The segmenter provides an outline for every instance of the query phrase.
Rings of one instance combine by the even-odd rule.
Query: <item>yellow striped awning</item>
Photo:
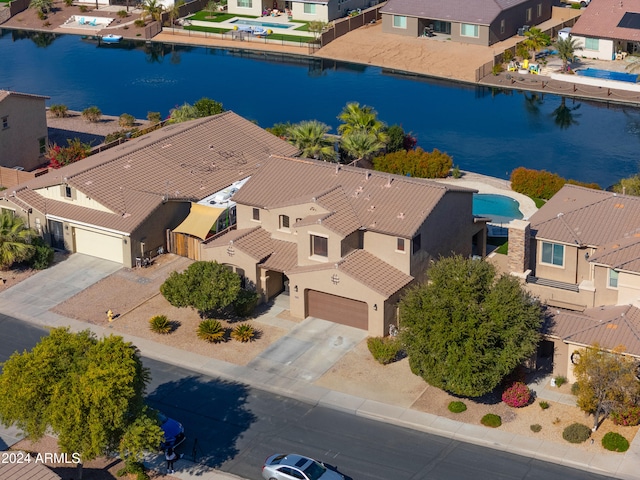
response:
[[[227,208],[212,207],[196,203],[192,203],[190,212],[186,219],[177,227],[173,231],[178,233],[182,233],[194,236],[202,240],[206,239],[207,235],[218,219],[223,212],[226,212]]]

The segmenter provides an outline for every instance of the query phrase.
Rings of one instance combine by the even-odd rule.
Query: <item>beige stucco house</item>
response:
[[[397,305],[401,291],[415,280],[422,280],[430,260],[455,253],[484,255],[486,225],[472,215],[472,190],[454,187],[433,182],[312,160],[272,156],[233,197],[237,210],[237,229],[205,241],[202,245],[200,259],[220,262],[242,275],[246,284],[254,287],[265,301],[286,289],[290,293],[290,314],[299,318],[313,316],[367,330],[370,335],[384,335],[396,320]]]
[[[10,210],[24,218],[29,226],[37,230],[55,248],[102,258],[130,267],[166,248],[167,231],[176,228],[188,215],[194,203],[252,175],[271,154],[296,155],[296,148],[232,112],[225,112],[219,115],[167,126],[77,162],[28,181],[2,193],[0,208]],[[211,225],[218,210],[211,209]]]
[[[625,353],[639,355],[640,349],[635,343],[633,328],[639,329],[637,312],[640,305],[640,197],[624,195],[598,190],[594,190],[567,184],[527,221],[512,221],[509,230],[509,270],[525,279],[527,289],[548,306],[554,327],[546,332],[553,345],[543,345],[542,350],[554,357],[554,367],[558,373],[572,378],[568,357],[573,345],[590,345],[596,342],[609,350],[621,345],[631,349]],[[630,336],[626,339],[618,336],[624,330]]]
[[[0,90],[0,166],[9,168],[18,167],[28,171],[33,170],[45,162],[44,155],[46,153],[48,134],[46,116],[46,100],[50,97],[27,94],[4,90]]]
[[[317,21],[328,22],[346,16],[348,11],[360,9],[364,9],[379,3],[379,0],[229,0],[227,5],[228,13],[235,14],[260,16],[266,11],[273,10],[277,10],[283,14],[288,10],[291,14],[293,20],[310,21]],[[269,17],[265,17],[264,21],[269,23]]]

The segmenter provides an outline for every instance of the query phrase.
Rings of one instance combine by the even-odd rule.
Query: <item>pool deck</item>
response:
[[[474,189],[483,194],[496,194],[511,197],[519,203],[519,208],[525,220],[529,218],[538,210],[533,200],[524,195],[511,190],[510,181],[471,172],[463,171],[463,176],[459,179],[450,178],[442,179],[435,179],[438,183],[442,183]]]

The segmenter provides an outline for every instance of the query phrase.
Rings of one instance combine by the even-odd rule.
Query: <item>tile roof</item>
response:
[[[588,8],[584,9],[582,14],[572,28],[572,35],[601,38],[614,39],[633,41],[640,41],[640,29],[626,28],[617,26],[625,13],[630,12],[640,13],[640,0],[595,0],[590,3]]]
[[[60,169],[32,179],[16,188],[16,198],[33,207],[59,217],[81,221],[97,226],[128,232],[141,224],[163,200],[197,201],[253,174],[271,154],[294,155],[298,153],[296,148],[229,110],[219,115],[168,126]],[[64,183],[73,187],[107,208],[113,213],[98,211],[63,201],[46,200],[34,190]]]
[[[272,240],[273,248],[273,253],[261,264],[259,266],[267,269],[285,273],[294,268],[297,263],[297,244],[295,243],[277,240]]]
[[[628,305],[591,308],[580,313],[556,309],[551,310],[552,317],[545,333],[561,338],[564,342],[585,346],[597,344],[606,349],[611,350],[622,345],[625,353],[636,356],[640,356],[640,308]]]
[[[259,262],[263,261],[274,251],[273,242],[269,233],[261,227],[256,227],[248,229],[233,230],[205,244],[205,248],[213,248],[227,245],[242,251]]]
[[[0,463],[0,478],[3,480],[61,480],[61,477],[42,463],[31,461],[32,462],[18,463]]]
[[[290,274],[302,273],[325,270],[335,269],[346,274],[355,280],[377,292],[388,297],[410,283],[413,278],[368,252],[364,250],[355,250],[336,263],[325,263],[314,265],[296,267],[285,273]]]
[[[238,203],[268,209],[290,204],[294,198],[296,203],[315,202],[336,215],[323,218],[314,214],[313,222],[319,220],[329,228],[345,233],[360,228],[411,239],[433,209],[448,192],[463,192],[471,194],[474,190],[446,185],[423,179],[412,178],[307,159],[297,159],[272,156],[233,198]],[[277,188],[284,183],[287,188]]]
[[[38,99],[47,100],[51,97],[32,94],[29,94],[12,91],[6,90],[0,90],[0,102],[7,98],[11,96],[26,98]]]
[[[617,270],[640,273],[640,233],[637,233],[630,237],[625,238],[618,242],[613,242],[600,247],[597,250],[589,259],[589,262],[606,265]]]
[[[451,22],[459,22],[482,25],[490,25],[502,11],[527,2],[530,0],[449,0],[445,1],[439,0],[390,0],[380,9],[381,13],[409,16]]]
[[[565,185],[557,194],[530,218],[531,228],[537,238],[556,241],[564,243],[596,247],[609,243],[619,241],[627,237],[631,237],[640,232],[640,197],[621,195],[605,191],[589,189],[572,185]]]

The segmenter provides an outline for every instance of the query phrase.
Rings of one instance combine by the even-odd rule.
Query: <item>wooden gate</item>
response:
[[[167,248],[170,253],[189,258],[193,260],[200,260],[200,254],[201,240],[195,237],[186,234],[173,232],[172,230],[167,230]]]

